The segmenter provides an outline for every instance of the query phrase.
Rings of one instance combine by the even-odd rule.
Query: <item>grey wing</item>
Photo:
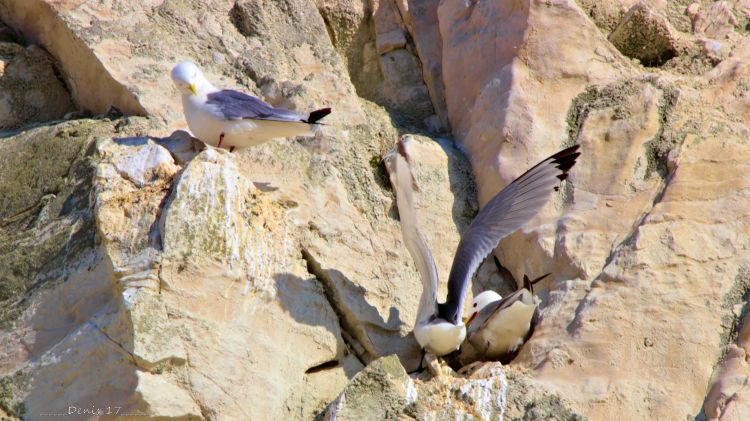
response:
[[[524,343],[528,341],[530,339],[534,332],[536,327],[539,322],[540,316],[539,307],[537,306],[534,310],[531,321],[530,322],[529,330],[526,335],[524,339]]]
[[[522,299],[524,290],[522,289],[514,292],[499,300],[490,303],[485,306],[469,324],[467,328],[467,336],[469,336],[483,328],[495,313],[501,310],[509,307],[516,302]]]
[[[575,145],[559,152],[540,162],[513,181],[490,200],[479,213],[468,229],[464,232],[455,254],[448,282],[448,296],[446,302],[439,304],[439,316],[456,324],[463,311],[463,303],[472,277],[484,258],[496,248],[500,240],[521,227],[536,215],[547,202],[552,190],[557,190],[559,181],[566,179],[570,168],[574,165],[578,156],[579,145]]]
[[[393,151],[386,155],[384,159],[391,183],[396,193],[396,197],[401,229],[404,243],[413,260],[422,280],[424,290],[418,312],[418,321],[426,318],[435,314],[437,303],[436,297],[438,284],[438,278],[436,265],[425,239],[419,229],[414,205],[413,192],[413,185],[414,181],[407,157],[407,141],[403,140],[398,144],[397,150]]]
[[[267,120],[297,122],[303,122],[306,117],[294,111],[280,108],[276,108],[257,98],[235,90],[222,90],[207,95],[206,105],[212,108],[221,117],[228,120],[245,119]]]

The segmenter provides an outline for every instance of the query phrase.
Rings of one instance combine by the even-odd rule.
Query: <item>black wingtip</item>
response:
[[[561,172],[555,176],[562,181],[567,179],[569,170],[575,165],[577,158],[582,154],[578,151],[580,147],[579,143],[555,153],[528,170],[516,179],[517,180],[521,179],[542,165],[546,166],[552,164],[556,168],[561,171]],[[559,191],[559,187],[553,187],[554,191]]]
[[[547,277],[551,275],[551,273],[547,273],[535,279],[530,281],[531,284],[534,285],[542,280]]]
[[[561,151],[551,156],[551,157],[556,168],[563,172],[556,177],[561,181],[568,179],[568,172],[576,163],[577,158],[581,155],[581,152],[577,152],[581,145],[576,144]],[[559,189],[555,188],[556,192]]]
[[[549,158],[557,159],[561,159],[561,158],[575,154],[580,148],[580,144],[575,144],[562,150],[556,153]]]
[[[310,112],[309,116],[306,122],[310,124],[313,124],[320,120],[326,116],[331,113],[331,108],[323,108]]]
[[[526,274],[524,274],[523,279],[524,288],[528,290],[533,294],[533,285],[534,285],[550,275],[551,275],[551,273],[547,273],[533,280],[530,280]]]

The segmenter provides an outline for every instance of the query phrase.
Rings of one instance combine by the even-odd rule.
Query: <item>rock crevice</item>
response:
[[[326,299],[336,314],[341,331],[342,337],[347,345],[347,349],[351,351],[364,366],[378,357],[364,331],[358,325],[358,321],[345,307],[340,304],[342,298],[339,293],[335,285],[321,265],[309,251],[303,248],[301,252],[307,266],[307,271],[314,276],[317,281],[321,284],[325,292]]]
[[[111,107],[115,107],[127,115],[144,115],[149,114],[135,95],[113,77],[91,47],[69,27],[72,22],[66,22],[55,9],[43,0],[9,0],[0,4],[0,19],[22,34],[28,40],[44,47],[58,62],[75,102],[84,109],[94,114],[105,114]]]

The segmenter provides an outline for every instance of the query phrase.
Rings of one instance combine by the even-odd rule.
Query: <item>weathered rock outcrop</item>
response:
[[[575,1],[302,0],[117,2],[0,0],[0,18],[14,30],[0,30],[5,68],[0,82],[7,104],[26,104],[0,116],[2,128],[19,129],[0,139],[0,416],[42,419],[74,409],[71,420],[127,414],[173,419],[452,418],[469,415],[477,419],[607,419],[614,413],[629,419],[747,419],[749,395],[750,185],[747,101],[750,9],[745,2]],[[414,130],[447,131],[456,139],[413,135],[418,214],[441,275],[441,296],[458,239],[480,205],[540,158],[572,143],[581,143],[583,155],[558,195],[528,226],[503,241],[496,254],[504,269],[485,262],[472,289],[508,289],[515,277],[554,272],[540,287],[542,318],[532,339],[508,368],[490,364],[443,381],[414,373],[421,355],[411,333],[421,285],[401,239],[393,197],[380,159],[401,135]],[[288,139],[233,153],[200,147],[185,131],[178,97],[167,75],[173,63],[186,57],[196,61],[216,85],[240,88],[288,108],[334,107],[321,135],[313,139]],[[18,77],[45,81],[44,96],[15,81]],[[63,121],[87,113],[99,117]]]
[[[505,369],[498,363],[485,364],[472,372],[458,376],[454,373],[442,379],[425,379],[409,377],[394,355],[377,360],[355,376],[336,400],[329,405],[324,420],[401,419],[436,419],[440,420],[467,419],[495,420],[510,419],[581,420],[586,418],[570,410],[568,403],[556,395],[546,391],[523,373]]]
[[[72,100],[63,82],[58,79],[55,66],[47,53],[39,47],[33,45],[26,48],[14,42],[0,42],[0,96],[0,130],[16,129],[26,124],[61,119],[68,113],[75,110]]]
[[[420,283],[401,244],[400,232],[380,158],[398,135],[384,110],[359,98],[316,8],[302,0],[268,4],[215,2],[194,8],[176,1],[110,9],[112,16],[128,17],[123,25],[102,16],[102,9],[58,4],[36,4],[53,14],[36,15],[57,22],[62,34],[73,35],[100,64],[96,81],[114,80],[137,99],[155,118],[93,122],[97,136],[78,131],[74,142],[86,142],[90,159],[79,195],[86,197],[87,234],[91,237],[87,259],[74,254],[77,273],[54,264],[76,237],[60,239],[60,248],[42,254],[59,274],[55,302],[74,303],[92,295],[83,310],[63,304],[56,307],[32,288],[32,280],[45,274],[46,267],[25,267],[13,298],[19,305],[5,318],[4,360],[4,412],[33,418],[73,407],[91,409],[92,402],[104,402],[126,413],[157,417],[245,419],[256,413],[263,417],[307,419],[325,407],[363,365],[380,356],[396,353],[410,370],[417,367],[419,352],[410,332]],[[182,131],[168,137],[156,137],[184,124],[168,71],[173,62],[186,56],[197,59],[217,84],[233,86],[237,81],[274,103],[294,107],[333,105],[335,110],[322,138],[301,141],[282,140],[234,155],[211,149],[196,154]],[[464,227],[476,211],[469,164],[449,140],[420,140],[420,179],[435,199],[424,203],[435,245],[458,242],[457,226]],[[6,3],[5,17],[54,54],[66,54],[30,26],[27,4]],[[60,68],[80,106],[96,113],[110,108],[93,104],[76,85],[80,63],[59,56]],[[36,344],[36,317],[47,323],[67,321],[42,347]],[[124,96],[97,98],[127,113],[140,113]],[[18,151],[27,134],[5,139],[7,147]],[[451,256],[447,250],[437,259],[447,274]],[[193,51],[194,45],[206,45],[215,50],[207,56]],[[224,22],[213,29],[202,26],[206,19]],[[84,376],[80,371],[84,366],[101,368]],[[139,25],[136,38],[121,36]],[[26,203],[15,206],[17,213],[34,207]],[[34,139],[47,139],[47,132],[33,132]],[[29,239],[41,234],[18,228]],[[175,40],[167,54],[163,40]],[[19,159],[5,165],[10,171]],[[78,355],[72,363],[65,356]]]
[[[518,280],[523,273],[555,273],[542,293],[544,319],[516,362],[533,368],[539,381],[571,400],[575,409],[594,419],[605,419],[615,412],[626,418],[682,418],[698,416],[705,408],[716,408],[714,391],[706,397],[713,368],[718,365],[747,308],[748,220],[747,116],[744,99],[746,39],[740,27],[716,42],[733,53],[709,72],[689,60],[700,62],[710,54],[691,47],[674,51],[677,56],[657,68],[634,65],[607,40],[608,31],[642,31],[651,29],[631,23],[608,27],[588,16],[601,8],[586,2],[583,9],[571,1],[543,2],[510,2],[442,3],[438,9],[443,45],[443,67],[449,116],[454,132],[471,159],[482,203],[531,162],[523,158],[542,156],[574,141],[582,145],[583,156],[556,202],[520,232],[503,241],[497,256]],[[690,46],[704,43],[705,32],[695,34],[684,24],[685,10],[663,2],[643,2],[635,6],[669,25],[681,42]],[[722,401],[730,401],[744,393],[728,386]],[[469,65],[457,58],[469,51],[481,51]],[[623,40],[646,36],[637,33],[616,35]],[[635,10],[618,17],[631,20]],[[731,374],[747,379],[748,372]],[[712,13],[710,7],[696,13]]]

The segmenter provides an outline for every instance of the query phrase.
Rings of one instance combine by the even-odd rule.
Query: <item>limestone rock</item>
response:
[[[418,59],[412,53],[402,48],[388,51],[380,55],[380,62],[381,70],[385,76],[383,88],[386,103],[395,111],[397,121],[403,124],[412,125],[416,127],[422,127],[426,124],[425,120],[434,114],[428,91],[422,80]]]
[[[0,45],[0,100],[0,129],[15,129],[28,124],[60,119],[68,113],[76,109],[65,86],[58,78],[53,60],[45,51],[36,46],[24,47],[16,43],[3,41]]]
[[[357,374],[337,399],[331,403],[324,419],[329,420],[395,419],[404,412],[406,406],[413,403],[414,384],[395,356],[377,359],[363,371]]]
[[[379,57],[380,68],[384,80],[382,93],[385,104],[394,111],[396,121],[403,125],[409,125],[417,127],[424,127],[428,125],[427,121],[435,112],[431,98],[423,77],[418,57],[413,52],[404,35],[408,26],[404,22],[404,15],[410,20],[410,14],[404,9],[403,15],[397,1],[389,0],[379,0],[374,3],[373,15],[376,39],[376,46]]]
[[[424,234],[436,264],[440,281],[438,295],[441,302],[447,294],[447,282],[456,249],[460,240],[460,235],[472,222],[478,210],[475,187],[470,180],[471,169],[463,154],[446,139],[434,139],[413,135],[407,135],[410,139],[409,153],[412,159],[411,166],[418,188],[415,192],[415,208],[419,219],[420,229]],[[501,288],[500,280],[484,284],[485,288]],[[437,228],[444,225],[448,221],[457,227],[457,231]],[[496,269],[489,269],[480,279],[485,280],[495,273]],[[452,203],[451,209],[435,205],[440,204]],[[474,294],[481,290],[472,288]]]
[[[399,10],[412,38],[422,66],[422,75],[426,86],[429,92],[432,104],[439,121],[435,131],[447,131],[450,127],[445,103],[444,84],[442,76],[442,46],[437,13],[439,0],[412,0],[408,1],[398,0]]]
[[[116,73],[114,77],[107,65],[107,58],[125,61],[131,57],[129,48],[117,48],[112,43],[97,37],[101,44],[87,43],[81,32],[89,31],[100,32],[95,22],[100,19],[90,19],[86,16],[98,16],[111,17],[114,11],[107,11],[107,5],[99,5],[90,9],[74,9],[71,2],[48,2],[41,0],[12,0],[0,4],[0,16],[5,23],[25,35],[27,41],[40,45],[59,63],[60,70],[75,103],[85,110],[97,114],[104,114],[113,106],[127,114],[145,115],[146,111],[134,94],[126,89],[121,82],[113,78],[125,75]],[[137,8],[118,4],[119,13],[129,15],[130,19],[116,21],[126,25],[126,30],[131,28]]]
[[[82,109],[101,115],[113,106],[129,117],[58,122],[0,139],[0,415],[33,419],[74,406],[83,419],[104,410],[90,404],[103,401],[144,418],[309,419],[329,414],[382,415],[362,391],[378,397],[395,417],[548,419],[675,418],[696,417],[742,419],[747,405],[748,295],[748,144],[750,61],[746,2],[715,2],[685,9],[685,3],[650,0],[472,2],[380,0],[188,1],[106,2],[11,0],[0,3],[0,16],[28,41],[44,48],[59,66],[60,83]],[[445,129],[449,124],[456,141],[415,136],[414,159],[418,213],[441,275],[441,298],[459,236],[480,205],[533,164],[566,145],[580,142],[584,155],[548,206],[524,228],[504,240],[492,259],[485,261],[471,292],[489,288],[507,292],[521,276],[554,272],[538,289],[542,319],[534,335],[508,368],[490,364],[442,383],[414,374],[421,355],[411,333],[421,284],[402,242],[397,215],[380,158],[409,127]],[[195,59],[217,85],[242,89],[293,109],[334,106],[327,124],[316,138],[278,140],[233,155],[196,144],[184,128],[179,100],[167,73],[176,60]],[[678,54],[658,68],[638,65],[628,56],[673,50]],[[658,47],[621,54],[616,47],[641,46],[634,34]]]
[[[745,351],[731,344],[722,364],[715,373],[715,378],[707,394],[703,409],[707,420],[741,420],[750,410],[750,402],[747,395],[742,392],[750,378],[750,368],[747,363]]]
[[[711,4],[704,8],[699,7],[694,3],[687,11],[691,18],[693,23],[693,30],[695,33],[705,35],[710,38],[719,39],[726,37],[734,31],[734,27],[739,24],[733,13],[733,9],[729,2],[723,1],[718,1]]]
[[[30,303],[22,298],[33,287],[40,287],[48,282],[53,283],[66,276],[66,271],[80,264],[78,253],[84,253],[93,246],[93,223],[89,200],[86,192],[90,189],[92,169],[88,161],[93,151],[92,146],[95,137],[111,129],[112,125],[83,120],[30,130],[0,141],[0,166],[3,170],[0,177],[0,264],[3,268],[0,278],[0,299],[5,303],[0,311],[0,323],[5,330],[13,325]],[[10,364],[14,359],[2,359]]]
[[[113,282],[112,263],[98,245],[96,228],[95,205],[88,194],[94,189],[95,140],[104,136],[132,134],[137,128],[124,124],[117,127],[112,121],[78,120],[34,129],[3,140],[3,174],[15,174],[3,179],[2,185],[5,211],[0,239],[3,249],[3,278],[0,283],[4,288],[0,356],[5,392],[2,408],[8,415],[33,418],[66,412],[70,406],[90,408],[91,402],[106,402],[111,405],[125,405],[134,380],[132,337],[125,327],[129,321]],[[82,367],[99,367],[99,370],[81,370]]]
[[[675,36],[667,20],[652,10],[646,2],[640,2],[631,8],[608,38],[625,56],[639,60],[644,66],[657,66],[662,64],[674,57],[678,54]]]
[[[402,49],[406,47],[406,39],[404,35],[406,27],[399,9],[393,1],[385,0],[373,2],[373,11],[377,52],[382,55],[396,49]]]
[[[281,414],[292,393],[317,396],[315,390],[300,390],[305,384],[300,374],[313,367],[343,358],[346,353],[336,315],[329,305],[321,287],[306,272],[293,245],[293,232],[284,208],[253,187],[252,183],[240,173],[229,153],[210,148],[191,161],[181,175],[162,216],[163,248],[160,276],[170,325],[177,327],[191,364],[187,374],[199,390],[199,401],[213,408],[224,407],[223,414],[245,417],[249,407],[258,413]],[[217,373],[234,379],[235,389],[230,395],[224,392],[223,380],[216,384]],[[271,392],[267,395],[253,392],[260,383]],[[215,305],[205,306],[206,300],[215,301]],[[298,347],[306,350],[303,356],[297,352]]]
[[[158,414],[163,417],[167,417],[187,419],[200,419],[201,415],[200,409],[191,396],[188,391],[162,379],[163,376],[151,374],[147,372],[138,372],[138,386],[135,392],[142,395],[142,399],[149,403],[148,412],[142,413]]]
[[[696,72],[696,80],[686,81],[677,67],[652,74],[623,60],[589,18],[572,1],[553,2],[521,2],[522,7],[483,3],[469,5],[443,2],[438,10],[443,44],[443,66],[449,115],[455,135],[470,157],[482,203],[531,164],[568,143],[581,143],[583,154],[559,196],[526,227],[503,241],[496,254],[517,280],[525,273],[554,272],[555,278],[540,286],[542,321],[513,364],[532,368],[539,383],[569,399],[574,409],[592,419],[605,419],[616,413],[632,418],[663,417],[693,417],[725,400],[706,399],[714,366],[720,366],[722,352],[737,339],[732,332],[741,320],[748,256],[745,236],[735,235],[747,231],[746,165],[747,145],[741,140],[747,131],[744,90],[748,75],[740,61],[748,57],[747,41],[728,39],[729,57],[710,71]],[[464,66],[457,57],[495,45],[487,34],[503,34],[496,54]],[[662,29],[677,21],[670,5],[648,6],[654,14],[664,14]],[[643,372],[660,371],[659,381],[645,381]],[[680,31],[681,42],[698,42],[697,36]],[[728,374],[725,391],[732,394],[733,374]],[[742,403],[744,391],[737,391],[736,400]],[[487,22],[503,22],[489,28]]]
[[[168,151],[160,146],[151,144],[130,153],[118,154],[112,162],[115,168],[122,177],[133,182],[139,189],[151,183],[156,179],[162,178],[159,173],[166,173],[167,177],[173,176],[176,172],[176,166],[174,160]]]
[[[64,409],[63,401],[77,407],[99,395],[130,413],[150,417],[249,418],[248,407],[268,418],[310,419],[318,413],[368,361],[395,352],[411,369],[418,364],[418,348],[410,335],[420,283],[402,244],[390,192],[379,160],[398,134],[385,110],[358,98],[347,68],[362,62],[345,60],[338,53],[371,42],[374,50],[374,32],[342,31],[334,46],[326,31],[342,27],[326,20],[310,2],[292,0],[283,3],[211,2],[196,6],[177,1],[76,7],[64,2],[5,2],[0,8],[3,18],[48,49],[61,64],[62,74],[76,101],[89,111],[104,112],[112,105],[127,114],[154,113],[157,118],[128,117],[96,124],[96,147],[87,132],[70,131],[81,156],[94,155],[73,203],[84,203],[90,223],[79,227],[95,239],[77,273],[66,278],[47,296],[25,288],[11,298],[40,304],[4,307],[15,312],[2,351],[13,362],[0,374],[12,392],[3,410],[12,415]],[[316,139],[275,141],[246,152],[231,154],[209,148],[197,153],[188,132],[173,129],[183,124],[178,98],[167,75],[175,60],[194,57],[218,86],[235,86],[292,108],[335,105],[329,124]],[[418,176],[425,179],[424,190],[455,206],[447,209],[428,196],[423,204],[433,218],[426,232],[432,241],[458,243],[457,224],[464,227],[476,209],[468,162],[449,140],[423,139],[425,159]],[[58,319],[57,313],[70,323],[54,334],[38,334],[47,366],[34,365],[23,345],[32,342],[35,328]],[[36,212],[37,190],[31,197],[5,195],[15,213],[5,214],[23,229],[27,207]],[[408,67],[387,70],[424,89],[415,57],[402,48],[389,52],[407,58]],[[75,349],[75,364],[108,367],[96,377],[79,375],[57,356]],[[326,15],[353,21],[366,16],[354,3]],[[31,265],[18,278],[29,285],[42,269]],[[50,151],[65,158],[41,168],[65,171],[67,155]],[[41,387],[54,377],[83,379]],[[98,298],[68,310],[66,304],[91,296]],[[450,263],[441,255],[440,266],[447,273]],[[20,230],[31,238],[39,232]]]
[[[547,393],[522,374],[504,370],[498,363],[482,365],[468,376],[453,375],[445,378],[424,379],[409,377],[393,355],[376,360],[353,378],[338,398],[330,403],[324,420],[396,419],[467,419],[490,420],[517,419],[578,420],[585,419],[569,409],[568,404],[558,396]]]
[[[396,29],[387,33],[379,35],[376,42],[376,47],[379,54],[384,54],[392,51],[398,49],[403,49],[406,45],[406,39],[403,33],[400,29]]]
[[[362,0],[315,0],[331,39],[333,47],[338,51],[347,67],[350,77],[358,95],[371,100],[380,99],[380,91],[383,79],[379,63],[379,55],[375,45],[376,39],[373,18],[369,2]]]

